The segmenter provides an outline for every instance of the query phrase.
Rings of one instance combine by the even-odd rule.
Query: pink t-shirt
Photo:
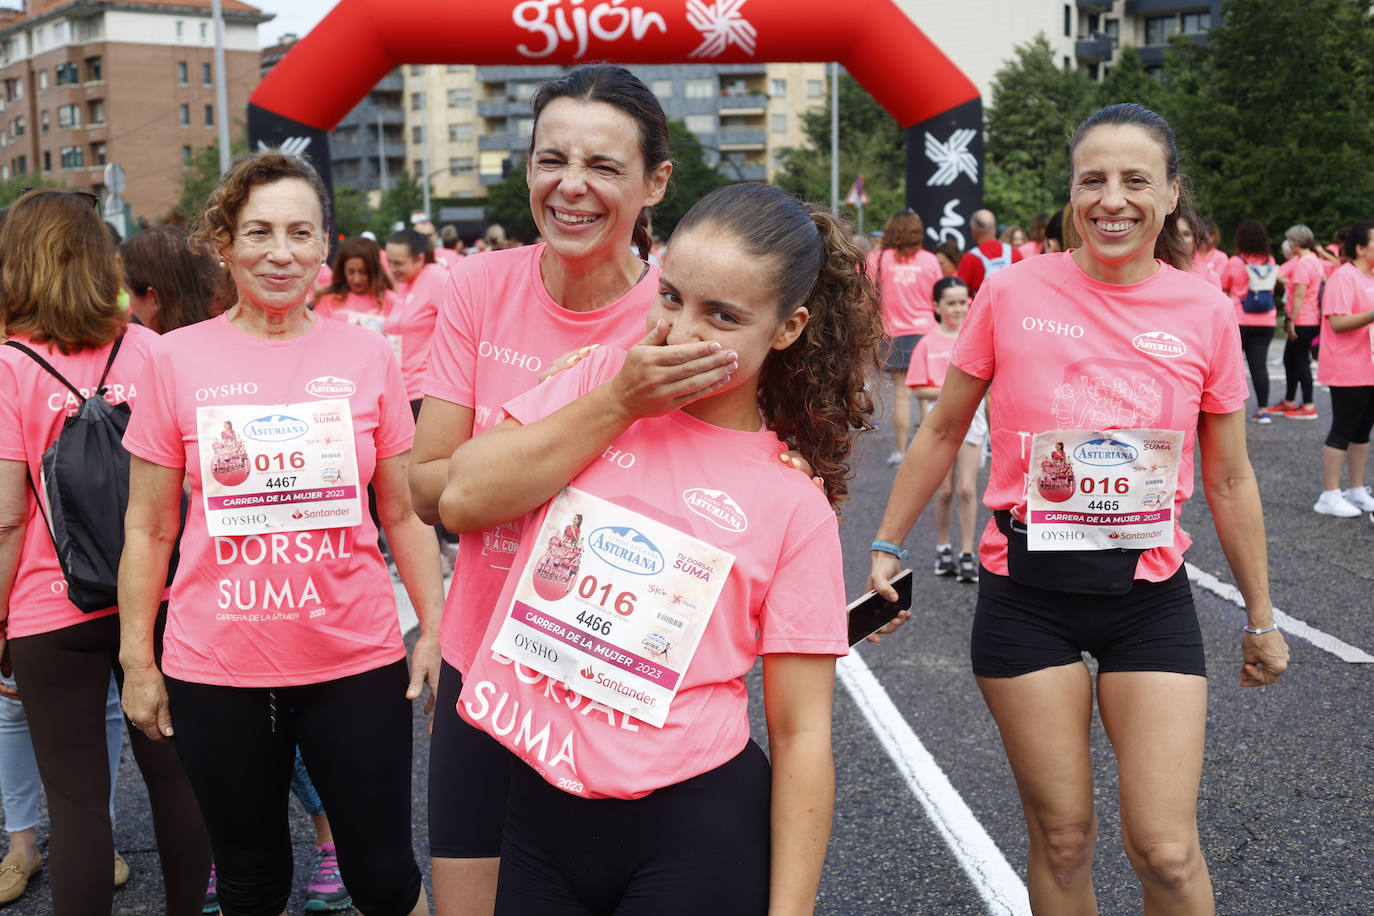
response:
[[[1301,326],[1316,326],[1319,322],[1318,298],[1325,275],[1322,269],[1322,260],[1313,252],[1306,252],[1302,257],[1290,259],[1279,267],[1280,274],[1284,276],[1289,291],[1286,311],[1289,316],[1294,318],[1294,324]],[[1292,289],[1299,284],[1305,285],[1305,293],[1302,302],[1297,304],[1296,310],[1292,298]]]
[[[390,317],[401,299],[394,290],[386,290],[379,305],[376,298],[370,295],[360,295],[350,292],[341,300],[332,295],[323,295],[314,306],[315,315],[333,318],[350,323],[360,323],[359,319],[372,316]]]
[[[1205,257],[1206,263],[1210,267],[1219,289],[1230,258],[1225,252],[1217,248],[1212,248]]]
[[[359,526],[259,535],[211,536],[206,525],[196,413],[200,406],[261,405],[264,414],[281,412],[284,405],[347,397],[360,483],[371,481],[377,460],[407,452],[413,437],[413,421],[396,362],[387,341],[371,331],[329,319],[316,320],[307,332],[290,340],[268,341],[242,333],[223,316],[171,332],[157,341],[139,385],[141,395],[123,442],[132,454],[167,468],[185,469],[192,488],[179,565],[171,591],[163,664],[164,673],[194,683],[248,687],[300,685],[340,678],[389,664],[405,657],[391,584],[364,496]]]
[[[1270,256],[1236,255],[1229,258],[1222,276],[1222,289],[1228,293],[1233,301],[1236,318],[1241,326],[1273,327],[1277,325],[1278,297],[1277,289],[1275,293],[1276,307],[1264,312],[1245,312],[1241,304],[1249,289],[1249,281],[1246,265],[1274,265],[1274,259]]]
[[[1324,322],[1321,331],[1321,351],[1318,363],[1318,381],[1328,386],[1351,387],[1374,385],[1374,360],[1371,356],[1371,324],[1345,332],[1335,332],[1328,321]],[[1324,320],[1336,315],[1350,315],[1374,310],[1374,278],[1368,277],[1351,262],[1340,266],[1327,280],[1322,309]]]
[[[715,427],[680,411],[658,418],[638,421],[570,484],[732,553],[735,559],[722,592],[661,729],[576,695],[576,684],[562,685],[493,656],[490,649],[502,617],[495,615],[458,705],[461,714],[539,771],[549,783],[586,797],[636,798],[715,768],[735,756],[749,740],[748,699],[744,677],[760,654],[786,653],[839,656],[848,653],[842,562],[836,517],[824,496],[808,479],[776,461],[783,446],[771,431],[746,432]],[[526,424],[546,416],[615,374],[625,359],[624,351],[604,347],[579,365],[505,405],[512,416]],[[718,514],[705,513],[687,500],[704,490],[712,495]],[[514,573],[505,582],[497,606],[504,610],[511,602],[518,577]],[[523,542],[514,567],[521,570],[535,545],[533,536]],[[543,523],[547,505],[528,516],[534,531]],[[506,729],[507,719],[523,721],[519,728]]]
[[[905,382],[909,388],[926,387],[942,387],[953,351],[957,335],[946,335],[938,329],[919,340],[911,357]]]
[[[1193,456],[1198,412],[1229,413],[1243,408],[1248,394],[1237,327],[1227,297],[1197,278],[1161,263],[1156,274],[1136,284],[1116,285],[1093,280],[1066,254],[1041,256],[995,274],[977,295],[955,345],[952,364],[975,377],[991,379],[989,416],[993,459],[984,502],[991,510],[1008,509],[1024,520],[1031,436],[1050,429],[1170,429],[1184,432],[1184,440],[1174,501],[1175,514],[1193,490]],[[1175,522],[1174,545],[1144,550],[1137,567],[1136,578],[1162,582],[1176,571],[1190,542]],[[980,560],[991,572],[1007,575],[1006,540],[991,520],[981,540]]]
[[[1038,255],[1043,253],[1044,246],[1043,242],[1031,241],[1027,242],[1016,248],[1023,258]]]
[[[0,460],[23,461],[35,483],[41,479],[41,455],[55,442],[67,417],[76,413],[80,403],[75,395],[25,354],[9,346],[0,346]],[[10,595],[7,631],[11,639],[45,633],[116,613],[117,607],[86,614],[67,599],[65,582],[47,526],[29,487],[25,482],[27,520],[16,577]],[[156,334],[144,327],[130,324],[106,381],[106,399],[113,404],[136,401],[143,386],[138,382]],[[78,389],[88,394],[94,391],[109,356],[110,346],[65,354],[54,347],[34,344],[27,336],[15,335],[13,339],[33,349]]]
[[[446,268],[436,263],[425,265],[413,281],[407,284],[400,284],[396,292],[400,302],[390,313],[386,332],[401,337],[401,370],[407,396],[411,400],[418,400],[424,395],[422,390],[427,366],[429,352],[439,309],[443,302],[450,275]]]
[[[333,273],[332,269],[329,264],[325,263],[321,267],[316,279],[316,288],[321,290],[327,288],[332,281]]]
[[[933,286],[941,275],[938,259],[930,252],[921,249],[908,259],[899,261],[894,250],[886,249],[868,255],[868,274],[874,279],[879,291],[884,327],[890,337],[929,334],[936,328],[931,296]]]
[[[541,243],[465,259],[450,288],[435,328],[430,368],[423,394],[474,410],[473,436],[498,423],[503,403],[536,386],[540,372],[561,356],[591,343],[629,347],[644,337],[648,310],[657,293],[659,272],[651,266],[637,284],[619,300],[592,312],[573,312],[555,303],[544,287],[538,264],[545,246]],[[464,673],[475,656],[499,592],[519,545],[520,526],[510,523],[461,536],[452,580],[439,632],[445,661]]]
[[[1195,252],[1191,272],[1216,287],[1221,288],[1221,278],[1215,271],[1210,258],[1199,253]]]

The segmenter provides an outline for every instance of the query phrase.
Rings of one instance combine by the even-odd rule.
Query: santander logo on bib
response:
[[[694,513],[708,520],[725,530],[733,532],[743,532],[747,527],[747,518],[742,508],[727,494],[722,491],[699,488],[693,488],[682,492],[683,499],[688,508]]]
[[[307,393],[313,396],[323,398],[338,398],[349,397],[355,393],[357,387],[351,380],[330,376],[322,376],[311,380],[305,386]]]
[[[1186,345],[1177,337],[1164,331],[1143,332],[1132,339],[1132,345],[1138,350],[1149,355],[1167,358],[1173,358],[1183,355],[1187,352]]]

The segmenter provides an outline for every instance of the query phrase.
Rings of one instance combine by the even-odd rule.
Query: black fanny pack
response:
[[[1006,537],[1008,545],[1008,570],[1010,578],[1018,584],[1047,590],[1087,594],[1123,595],[1132,590],[1138,560],[1144,549],[1115,548],[1102,550],[1028,551],[1027,527],[1007,510],[995,510],[994,515],[996,526]]]

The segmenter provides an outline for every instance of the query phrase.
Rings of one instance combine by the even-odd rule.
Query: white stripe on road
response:
[[[1354,663],[1374,663],[1374,656],[1357,647],[1348,644],[1278,609],[1273,607],[1274,619],[1284,633],[1299,637],[1347,662]],[[1244,600],[1238,588],[1220,580],[1188,562],[1186,568],[1189,578],[1201,587],[1244,609]]]
[[[897,709],[891,699],[855,650],[838,660],[837,671],[839,679],[864,716],[908,786],[940,833],[992,914],[996,916],[1030,916],[1028,892],[1023,882]]]

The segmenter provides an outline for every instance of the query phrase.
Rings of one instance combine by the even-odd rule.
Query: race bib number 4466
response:
[[[196,409],[203,499],[208,531],[211,536],[242,535],[356,526],[362,522],[361,499],[350,406],[347,399],[327,399],[294,404],[205,406]]]
[[[1027,547],[1031,551],[1090,550],[1117,548],[1145,548],[1172,545],[1174,536],[1174,503],[1183,434],[1176,430],[1118,429],[1110,430],[1053,430],[1037,434],[1033,440],[1028,479],[1027,514]]]
[[[492,649],[505,656],[572,687],[580,694],[661,728],[707,625],[734,560],[733,555],[667,525],[568,486],[550,506]]]

